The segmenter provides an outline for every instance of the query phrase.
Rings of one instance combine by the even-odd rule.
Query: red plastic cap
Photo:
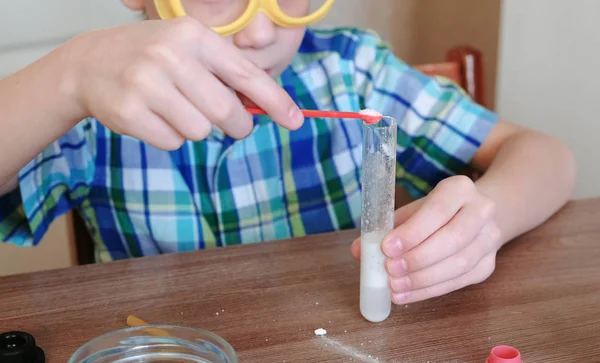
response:
[[[522,363],[521,355],[519,351],[513,347],[504,345],[502,346],[497,346],[492,349],[489,357],[486,363]]]

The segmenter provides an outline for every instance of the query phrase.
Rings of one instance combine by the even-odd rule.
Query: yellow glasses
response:
[[[282,27],[292,27],[308,25],[323,19],[330,10],[335,0],[311,0],[307,1],[297,0],[153,0],[159,15],[162,19],[171,19],[188,15],[193,16],[222,36],[230,36],[244,29],[260,11],[264,12],[274,23]]]

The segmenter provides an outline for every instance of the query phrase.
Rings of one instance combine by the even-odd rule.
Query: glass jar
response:
[[[237,363],[238,359],[234,350],[230,344],[218,335],[204,330],[188,327],[168,325],[147,325],[123,329],[109,333],[94,339],[79,348],[70,359],[69,363],[118,363],[141,362],[222,363]]]

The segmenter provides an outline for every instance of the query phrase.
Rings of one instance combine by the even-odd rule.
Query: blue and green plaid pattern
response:
[[[168,152],[159,150],[132,138],[115,134],[93,119],[86,119],[29,163],[20,173],[20,189],[0,198],[0,240],[22,245],[36,245],[53,220],[70,209],[79,209],[95,239],[97,260],[101,261],[280,239],[358,227],[361,210],[359,174],[361,165],[362,123],[355,120],[308,119],[298,131],[289,131],[276,125],[265,116],[258,116],[251,136],[243,140],[232,140],[217,129],[203,142],[186,142],[179,150]],[[463,171],[497,120],[497,116],[474,103],[453,84],[425,76],[400,61],[376,35],[354,29],[345,28],[330,30],[308,30],[296,58],[278,80],[303,109],[346,110],[374,109],[398,119],[397,181],[416,197],[425,196],[440,180]]]

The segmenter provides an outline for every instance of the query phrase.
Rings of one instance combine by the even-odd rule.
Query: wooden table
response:
[[[495,273],[484,283],[432,300],[407,306],[395,306],[388,321],[376,324],[365,321],[358,312],[359,266],[351,257],[348,248],[358,231],[350,231],[295,240],[155,257],[0,278],[0,331],[17,329],[32,333],[46,352],[49,362],[64,362],[78,347],[94,337],[124,327],[127,315],[133,313],[151,322],[196,326],[215,332],[229,341],[238,352],[241,362],[468,362],[484,362],[491,347],[502,344],[513,345],[521,351],[525,362],[600,362],[600,199],[572,202],[546,224],[505,247],[499,254]],[[318,328],[328,329],[326,337],[316,337],[313,331]]]

